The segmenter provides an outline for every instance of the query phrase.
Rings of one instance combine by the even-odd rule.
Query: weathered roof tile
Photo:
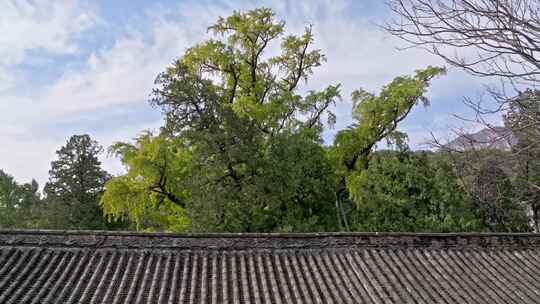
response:
[[[528,234],[341,234],[254,235],[250,234],[187,235],[96,232],[27,231],[0,231],[0,303],[249,303],[502,303],[540,303],[540,236]]]

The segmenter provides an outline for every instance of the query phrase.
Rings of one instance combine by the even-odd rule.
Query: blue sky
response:
[[[157,129],[162,123],[161,114],[147,103],[156,75],[190,46],[208,37],[205,29],[219,16],[226,16],[234,10],[242,10],[262,6],[274,8],[280,18],[287,22],[287,32],[299,34],[307,24],[313,24],[317,48],[321,48],[327,56],[328,62],[316,71],[311,83],[304,85],[303,90],[322,88],[329,84],[343,83],[343,100],[337,107],[338,124],[324,136],[327,141],[331,141],[333,134],[350,123],[350,91],[359,88],[375,91],[395,76],[412,73],[416,69],[430,65],[443,65],[439,59],[420,50],[398,51],[402,43],[381,30],[379,26],[391,17],[383,1],[361,0],[279,1],[149,1],[137,0],[91,1],[3,0],[0,6],[0,167],[23,182],[35,177],[42,185],[47,179],[47,172],[58,148],[73,134],[88,133],[106,147],[116,141],[128,141],[144,129]],[[432,107],[415,109],[400,129],[409,133],[411,146],[421,149],[432,131],[443,138],[451,136],[451,129],[463,125],[452,114],[469,115],[468,111],[461,101],[463,97],[477,94],[481,88],[480,80],[450,68],[448,75],[435,81],[429,95],[432,101]],[[115,174],[122,173],[119,161],[103,154],[102,159],[105,168]]]

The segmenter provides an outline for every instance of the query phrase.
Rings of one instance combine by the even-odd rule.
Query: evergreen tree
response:
[[[49,173],[49,179],[44,188],[46,196],[45,226],[50,228],[73,229],[106,229],[106,224],[99,205],[99,201],[104,190],[105,183],[110,177],[108,173],[102,169],[98,156],[104,149],[88,135],[72,135],[66,144],[57,151],[57,160],[53,161]]]

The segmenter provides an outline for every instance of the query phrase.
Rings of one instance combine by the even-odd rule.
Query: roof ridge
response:
[[[296,237],[300,238],[317,236],[318,237],[330,236],[334,237],[347,236],[376,236],[380,237],[389,236],[419,236],[423,237],[436,236],[442,236],[446,237],[459,236],[467,237],[482,236],[540,236],[538,233],[522,232],[517,233],[505,232],[291,232],[280,233],[278,232],[267,233],[263,232],[203,232],[199,233],[189,232],[152,232],[113,230],[68,230],[46,229],[10,229],[0,228],[0,234],[41,234],[56,235],[60,234],[65,235],[103,235],[134,236],[153,237],[157,236],[176,237],[232,237],[236,238],[249,237]]]
[[[158,249],[166,249],[239,250],[264,249],[307,249],[330,248],[367,247],[393,247],[397,248],[410,247],[450,248],[465,247],[540,247],[540,234],[524,233],[389,233],[367,232],[341,233],[288,233],[284,234],[266,233],[206,233],[202,234],[190,233],[150,233],[115,231],[84,231],[62,230],[0,230],[0,246],[72,247],[117,248]]]

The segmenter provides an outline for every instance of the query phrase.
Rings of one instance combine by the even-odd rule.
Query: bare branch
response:
[[[422,48],[440,57],[451,65],[461,68],[474,75],[485,77],[502,77],[537,87],[540,75],[540,1],[534,0],[390,0],[389,5],[396,17],[384,26],[389,33],[404,40],[409,46]]]

